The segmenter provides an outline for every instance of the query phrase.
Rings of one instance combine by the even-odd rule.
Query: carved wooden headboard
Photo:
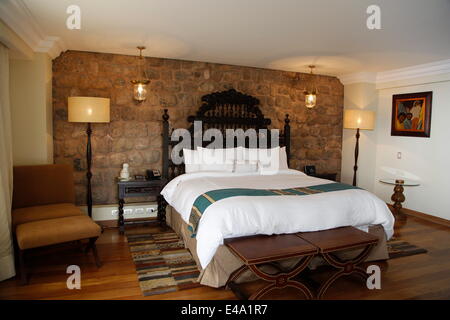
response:
[[[244,94],[233,89],[225,91],[217,92],[205,95],[201,98],[202,104],[196,114],[188,117],[189,126],[188,130],[192,133],[194,129],[194,121],[201,121],[203,131],[212,128],[217,129],[224,133],[226,129],[243,129],[244,131],[248,129],[269,129],[268,127],[271,123],[270,119],[264,117],[259,107],[260,103],[258,99],[252,96]],[[169,117],[168,110],[164,108],[163,121],[163,169],[162,176],[170,180],[176,176],[184,173],[184,164],[176,164],[171,161],[170,156],[173,146],[179,143],[179,141],[171,141],[171,135],[172,131],[169,125]],[[289,115],[286,113],[284,129],[280,130],[279,141],[279,145],[286,147],[288,162],[290,157],[290,134]],[[206,141],[203,146],[207,145],[212,142]],[[271,147],[269,138],[267,147]],[[193,142],[192,140],[192,148],[194,148]]]

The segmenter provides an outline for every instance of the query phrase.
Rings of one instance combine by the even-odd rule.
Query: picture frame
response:
[[[391,136],[430,137],[431,125],[432,95],[432,91],[425,92],[401,94],[393,95],[392,106],[391,132]]]

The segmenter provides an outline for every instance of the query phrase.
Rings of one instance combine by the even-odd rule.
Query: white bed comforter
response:
[[[382,224],[389,240],[393,233],[394,218],[387,206],[383,201],[368,191],[355,189],[338,191],[321,193],[303,196],[240,196],[223,199],[212,204],[204,211],[199,224],[196,237],[197,241],[197,252],[202,268],[206,268],[224,239],[235,237],[258,234],[277,234],[316,231],[351,225],[366,231],[369,225]],[[333,181],[310,177],[299,171],[289,169],[281,171],[275,175],[243,174],[215,172],[200,172],[180,175],[168,183],[161,193],[169,204],[181,215],[184,221],[188,222],[193,203],[199,195],[205,192],[218,189],[232,188],[279,189],[310,186],[328,183]]]

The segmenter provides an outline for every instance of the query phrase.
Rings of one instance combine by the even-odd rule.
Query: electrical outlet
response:
[[[402,152],[397,152],[397,159],[402,159]]]
[[[125,215],[129,215],[133,213],[133,209],[125,209],[124,212]]]
[[[149,214],[156,212],[156,209],[152,207],[148,208],[146,208],[146,213]]]
[[[135,210],[135,214],[144,214],[144,208],[136,208]]]
[[[112,217],[113,216],[118,216],[118,210],[116,209],[115,209],[111,210]]]

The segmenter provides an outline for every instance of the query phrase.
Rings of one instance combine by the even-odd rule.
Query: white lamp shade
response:
[[[68,97],[68,121],[71,122],[99,123],[104,122],[110,122],[110,98],[88,97]]]
[[[344,111],[344,128],[350,129],[373,130],[375,125],[375,112],[367,110],[355,109],[348,109]]]

